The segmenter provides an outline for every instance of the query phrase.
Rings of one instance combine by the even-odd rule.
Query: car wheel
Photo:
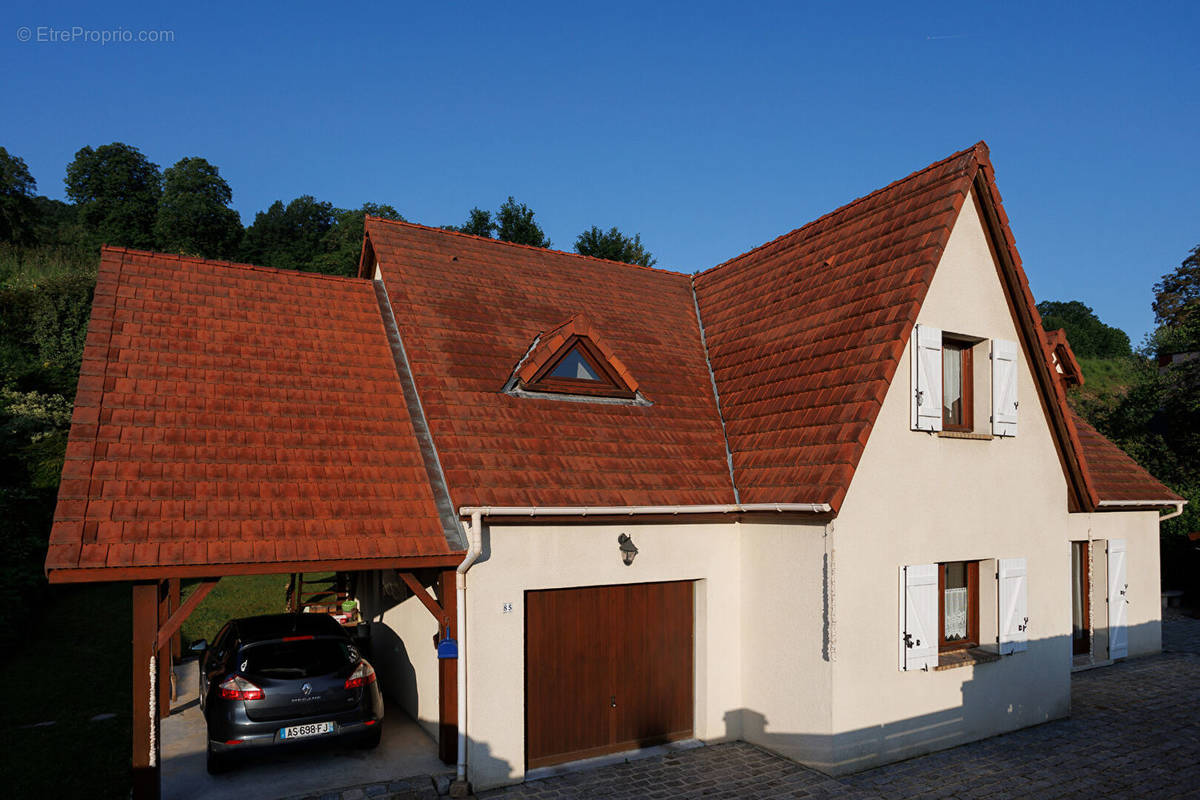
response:
[[[359,740],[358,745],[359,749],[375,749],[380,744],[382,731],[381,727],[377,724]]]
[[[228,771],[231,766],[231,760],[229,754],[222,754],[214,752],[210,743],[207,749],[206,767],[209,774],[214,775],[221,774]]]

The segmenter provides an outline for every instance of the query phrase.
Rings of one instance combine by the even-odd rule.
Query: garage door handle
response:
[[[614,695],[610,697],[610,704],[612,708],[616,708],[617,707],[615,695]]]

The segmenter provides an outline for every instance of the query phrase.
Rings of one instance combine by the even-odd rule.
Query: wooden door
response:
[[[529,769],[691,737],[693,724],[693,587],[690,581],[526,592],[526,756]]]

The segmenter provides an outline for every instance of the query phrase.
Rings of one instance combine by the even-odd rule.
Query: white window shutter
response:
[[[1026,560],[1022,558],[998,559],[999,589],[999,647],[1001,655],[1027,650],[1027,630],[1028,622]]]
[[[943,412],[942,407],[942,333],[940,329],[924,325],[917,325],[911,338],[911,352],[910,356],[912,379],[911,422],[913,430],[942,431]]]
[[[992,340],[992,434],[998,436],[1015,436],[1017,432],[1018,390],[1018,376],[1017,361],[1019,349],[1015,342],[1003,340]]]
[[[901,670],[927,670],[938,665],[938,577],[936,564],[908,565],[901,568],[900,640],[899,644],[900,658],[899,665]]]
[[[1111,539],[1108,543],[1108,617],[1109,657],[1114,659],[1126,657],[1128,653],[1128,632],[1127,628],[1128,606],[1128,592],[1126,558],[1126,539]]]

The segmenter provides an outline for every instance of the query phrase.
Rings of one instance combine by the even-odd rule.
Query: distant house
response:
[[[97,293],[113,299],[111,340],[90,336],[84,364],[118,373],[100,379],[101,396],[81,395],[78,423],[109,425],[108,441],[168,441],[182,425],[194,451],[76,451],[90,484],[67,483],[46,568],[72,575],[109,566],[116,551],[88,549],[87,525],[112,525],[117,513],[95,468],[110,461],[185,462],[169,483],[112,488],[139,516],[120,558],[147,569],[242,564],[248,570],[281,571],[306,555],[358,573],[358,596],[375,627],[374,656],[381,682],[424,724],[448,723],[433,644],[447,623],[380,559],[418,556],[464,566],[456,627],[467,775],[478,789],[518,781],[538,767],[680,739],[745,739],[831,773],[862,769],[1067,715],[1072,669],[1160,650],[1158,519],[1183,502],[1068,409],[1064,386],[1081,378],[1064,337],[1043,332],[983,144],[976,145],[727,262],[693,275],[589,258],[368,217],[359,280],[341,280],[108,249]],[[135,368],[152,364],[185,400],[177,411],[117,413],[105,391],[148,397],[165,390]],[[250,481],[272,496],[191,507],[193,473],[219,498]],[[141,354],[170,348],[156,327],[187,319],[180,357],[148,359]],[[287,424],[264,423],[247,436],[241,421],[266,414]]]
[[[1186,351],[1174,353],[1160,353],[1157,358],[1158,370],[1160,374],[1164,374],[1173,366],[1191,361],[1200,357],[1200,351]]]

